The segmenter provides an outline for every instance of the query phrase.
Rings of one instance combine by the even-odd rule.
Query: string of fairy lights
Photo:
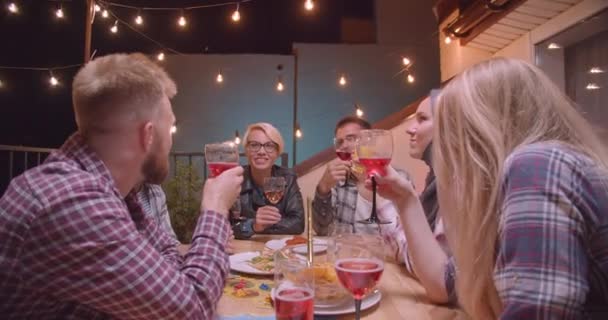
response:
[[[146,23],[145,13],[153,11],[164,11],[176,17],[175,22],[179,29],[187,30],[190,20],[188,13],[197,10],[221,7],[234,7],[227,20],[236,24],[240,22],[242,18],[241,6],[256,0],[233,0],[228,2],[184,7],[140,7],[102,0],[95,0],[94,5],[94,12],[93,21],[97,20],[107,24],[109,34],[118,35],[123,27],[154,43],[160,50],[152,55],[160,63],[165,61],[167,53],[180,56],[182,53],[161,43],[143,32],[141,27]],[[53,87],[61,87],[62,80],[58,73],[62,70],[77,68],[83,65],[83,63],[48,67],[30,66],[0,66],[0,70],[13,70],[36,71],[46,73],[48,78],[48,86]],[[60,20],[69,19],[70,13],[63,4],[69,0],[48,0],[52,7],[53,19]],[[411,71],[412,61],[409,57],[400,56],[402,67],[397,74],[405,74],[406,83],[415,83],[415,78]],[[16,16],[27,14],[26,7],[22,7],[19,1],[9,1],[5,7],[9,14]],[[283,80],[282,68],[278,68],[276,79],[275,90],[279,94],[286,90],[286,84]],[[347,72],[337,72],[337,85],[341,88],[347,87],[350,82]],[[304,12],[311,13],[315,11],[316,7],[314,0],[303,0],[303,6]],[[221,68],[214,75],[216,83],[223,84],[227,79]],[[362,118],[364,114],[361,105],[355,104],[355,115]],[[302,130],[297,123],[294,135],[298,138],[302,138]],[[0,90],[5,88],[7,84],[0,73]],[[235,142],[241,139],[237,131],[235,135]],[[124,12],[129,12],[130,18],[125,18]],[[172,133],[176,132],[178,128],[174,127]],[[119,15],[115,9],[119,9],[121,14]]]

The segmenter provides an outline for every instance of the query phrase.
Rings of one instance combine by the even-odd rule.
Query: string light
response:
[[[58,80],[53,74],[51,70],[49,70],[50,78],[49,76],[49,81],[50,85],[54,87],[59,85],[59,81]]]
[[[592,67],[589,71],[589,73],[593,74],[597,74],[604,73],[605,71],[599,67]]]
[[[240,134],[239,136],[239,132],[237,129],[235,132],[235,137],[234,142],[236,145],[240,145],[241,141]]]
[[[233,12],[232,17],[231,17],[234,22],[236,22],[240,21],[241,18],[239,10],[239,3],[237,3],[237,6],[235,11]]]
[[[97,4],[94,5],[94,10],[95,12],[99,12],[101,11],[101,7]]]
[[[357,105],[355,105],[356,109],[356,113],[357,117],[361,118],[364,114],[363,110]]]
[[[586,89],[589,90],[597,90],[601,88],[601,87],[594,83],[589,83],[588,85],[587,83]]]
[[[344,85],[345,87],[347,83],[345,75],[341,75],[341,77],[339,79],[339,85],[344,87]]]
[[[59,6],[55,13],[57,17],[57,18],[61,19],[64,18],[64,13],[62,9],[62,7],[60,4]]]
[[[555,43],[551,43],[546,47],[551,50],[559,49],[562,47],[559,44]]]
[[[407,79],[408,82],[410,83],[414,83],[415,79],[413,75],[412,74],[408,74]]]
[[[312,11],[314,8],[314,4],[312,0],[306,0],[304,6],[307,11]]]
[[[446,36],[444,40],[445,44],[449,45],[450,43],[451,45],[452,40],[453,39],[449,36]]]
[[[411,65],[411,60],[407,57],[403,57],[402,60],[403,65],[407,67]]]
[[[221,70],[220,70],[217,75],[216,78],[216,82],[218,83],[222,83],[224,79],[223,78],[223,74],[222,76]]]
[[[297,127],[295,131],[295,134],[296,138],[301,139],[303,135],[302,131],[299,126],[298,124]]]
[[[11,13],[15,14],[19,12],[19,8],[18,7],[14,2],[10,2],[7,7],[10,13]]]
[[[162,52],[160,52],[157,56],[157,60],[160,61],[164,61],[165,57],[165,54]]]
[[[173,134],[175,134],[177,131],[177,127],[176,125],[172,125],[171,130],[170,128],[170,133]]]
[[[102,16],[103,18],[107,18],[109,17],[109,13],[107,9],[104,9],[102,12]]]
[[[178,20],[178,25],[183,28],[184,27],[187,25],[187,21],[184,15],[183,9],[181,13],[181,14]]]
[[[135,23],[138,25],[142,25],[143,23],[143,19],[141,15],[141,12],[139,11],[135,19]]]
[[[276,86],[276,90],[280,92],[284,91],[284,85],[280,79],[279,79]]]
[[[113,33],[117,33],[118,31],[118,20],[116,20],[114,24],[110,29],[111,32]]]

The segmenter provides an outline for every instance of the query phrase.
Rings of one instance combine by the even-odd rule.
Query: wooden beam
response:
[[[465,37],[460,38],[460,45],[464,46],[466,44],[474,39],[480,34],[498,22],[522,4],[526,2],[526,0],[511,0],[506,3],[504,10],[497,12],[493,11],[486,17],[467,31],[467,33]],[[479,5],[485,5],[482,0]]]

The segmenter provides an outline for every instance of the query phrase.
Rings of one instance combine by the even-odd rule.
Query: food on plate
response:
[[[341,302],[348,294],[339,282],[335,269],[332,263],[326,262],[315,263],[313,268],[315,283],[315,300],[323,304],[331,304]]]
[[[307,243],[308,239],[304,237],[298,236],[293,236],[292,238],[287,240],[286,243],[286,245],[294,245],[303,244]]]
[[[249,265],[258,270],[266,272],[273,272],[274,270],[274,259],[273,255],[263,254],[258,256],[251,259],[248,263]]]

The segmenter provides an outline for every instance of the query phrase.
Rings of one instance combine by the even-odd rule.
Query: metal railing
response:
[[[0,145],[0,196],[3,194],[12,179],[27,170],[43,163],[50,153],[56,149],[49,148],[41,148],[20,146]],[[206,179],[208,175],[208,170],[203,152],[170,152],[171,173],[175,175],[175,168],[178,161],[182,161],[186,163],[190,166],[203,169],[202,174],[203,179]],[[283,152],[280,156],[280,165],[284,167],[288,167],[288,154]],[[245,154],[240,153],[241,163],[246,163]],[[5,170],[1,169],[3,167],[8,168]]]

